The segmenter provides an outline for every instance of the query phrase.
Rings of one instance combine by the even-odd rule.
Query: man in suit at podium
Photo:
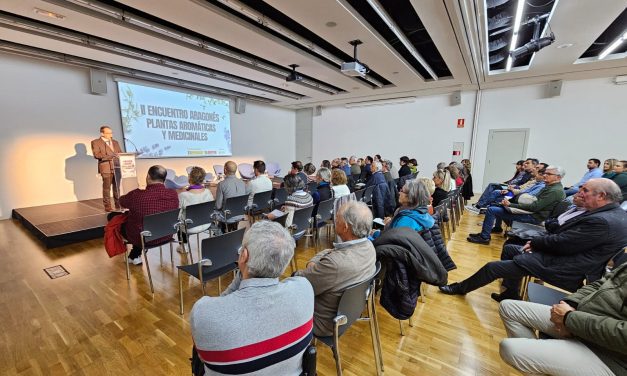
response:
[[[98,161],[98,171],[102,178],[103,184],[103,203],[105,211],[109,212],[120,208],[119,199],[119,191],[118,182],[115,181],[114,166],[114,158],[117,158],[118,153],[122,152],[118,142],[113,139],[113,132],[109,126],[105,125],[100,127],[100,138],[91,141],[91,146],[93,155]],[[112,208],[110,194],[112,186],[113,188],[114,201],[115,207]]]

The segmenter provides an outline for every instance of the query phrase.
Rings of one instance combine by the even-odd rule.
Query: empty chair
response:
[[[209,172],[210,173],[206,173],[204,181],[206,183],[212,182],[214,179],[214,178],[213,174]]]
[[[234,224],[241,221],[245,219],[246,209],[248,201],[248,195],[243,195],[239,196],[231,197],[226,199],[223,205],[221,213],[221,218],[218,218],[218,220],[226,225],[226,230],[228,231],[230,225]]]
[[[339,348],[339,339],[354,322],[358,320],[365,320],[370,322],[370,326],[375,362],[378,376],[382,374],[384,369],[374,298],[374,293],[376,289],[376,279],[381,267],[377,261],[375,273],[370,278],[349,287],[345,289],[340,300],[336,317],[333,319],[334,325],[333,336],[323,337],[314,337],[332,349],[336,363],[337,376],[342,376],[341,358]],[[366,307],[367,312],[366,316],[361,315]]]
[[[314,224],[316,239],[317,241],[319,238],[319,232],[321,227],[328,225],[333,218],[335,199],[332,198],[328,200],[322,201],[318,204],[318,209],[317,213],[315,217],[315,226]],[[326,234],[329,236],[329,233]]]
[[[254,172],[253,165],[248,163],[240,163],[238,166],[238,170],[240,175],[242,179],[246,179],[249,180],[254,178],[255,176]]]
[[[270,211],[272,207],[273,202],[272,197],[272,191],[266,191],[264,192],[259,192],[254,194],[252,203],[247,209],[249,215],[254,219],[254,216],[264,212],[265,211]]]
[[[285,202],[288,196],[288,194],[285,188],[275,188],[272,195],[273,201],[273,208],[280,208]]]
[[[205,292],[205,282],[237,269],[238,252],[241,246],[245,230],[246,229],[242,229],[214,237],[207,238],[202,240],[202,244],[199,249],[198,256],[199,262],[195,264],[177,266],[178,270],[180,303],[180,314],[184,314],[183,307],[183,289],[182,272],[200,280],[204,296]],[[219,278],[219,291],[221,291],[221,284]]]
[[[295,241],[297,241],[303,237],[311,227],[312,215],[313,210],[314,206],[309,207],[293,211],[293,215],[292,222],[289,228]],[[295,254],[291,262],[292,267],[294,272],[297,270],[297,266],[295,258]],[[287,213],[283,216],[287,217],[290,213]]]
[[[278,163],[274,162],[268,162],[266,165],[266,172],[268,173],[269,177],[279,176],[281,172],[280,166]]]
[[[143,254],[146,267],[148,273],[151,292],[154,293],[154,289],[146,250],[158,247],[160,248],[160,255],[162,259],[161,246],[166,244],[170,244],[170,251],[171,261],[173,264],[173,259],[172,242],[175,240],[171,237],[178,232],[182,225],[179,219],[180,208],[145,216],[143,220],[143,231],[140,233],[141,237],[142,255]],[[155,244],[147,245],[149,242],[169,236],[167,240]]]
[[[216,175],[217,175],[218,179],[222,179],[224,176],[224,167],[223,165],[219,165],[215,164],[217,165],[213,165],[213,168]]]
[[[371,187],[367,187],[364,191],[363,196],[361,200],[362,201],[367,204],[371,204],[372,200],[373,192],[375,187],[373,186],[369,186]]]

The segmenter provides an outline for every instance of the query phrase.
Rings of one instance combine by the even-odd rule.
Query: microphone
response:
[[[126,142],[127,141],[135,148],[135,152],[137,155],[141,155],[143,153],[139,151],[134,143],[129,139],[125,137],[123,138]]]

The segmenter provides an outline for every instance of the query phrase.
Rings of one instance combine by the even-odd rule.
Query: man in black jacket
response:
[[[462,295],[481,287],[499,278],[503,278],[503,285],[506,289],[502,294],[493,294],[492,298],[498,301],[505,299],[519,299],[519,287],[522,277],[529,275],[539,278],[551,284],[569,291],[574,291],[580,287],[584,279],[595,279],[600,277],[604,266],[611,257],[627,244],[627,214],[618,204],[622,198],[619,187],[608,178],[590,179],[577,194],[582,201],[586,212],[567,221],[557,229],[555,233],[534,238],[521,248],[523,253],[512,260],[495,261],[487,264],[469,278],[461,282],[439,287],[443,293],[453,295]]]

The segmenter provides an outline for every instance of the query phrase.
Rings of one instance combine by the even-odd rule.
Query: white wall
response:
[[[73,201],[100,197],[100,179],[97,173],[96,162],[91,155],[90,141],[99,136],[98,129],[101,124],[108,124],[113,128],[115,139],[122,140],[121,127],[116,84],[108,77],[108,95],[93,95],[89,93],[89,75],[87,69],[5,54],[0,56],[0,111],[2,122],[2,136],[0,140],[0,173],[3,178],[3,188],[0,192],[0,219],[9,218],[12,209],[16,208]],[[288,164],[294,159],[294,111],[256,104],[249,101],[244,115],[232,114],[233,158],[181,158],[157,160],[139,160],[138,165],[138,176],[143,177],[150,165],[159,163],[176,170],[178,174],[185,174],[185,167],[193,164],[202,166],[211,171],[212,164],[222,164],[228,159],[244,162],[251,162],[255,159],[279,162],[286,172]]]
[[[569,185],[578,181],[586,171],[586,163],[589,158],[597,158],[601,160],[612,158],[627,159],[627,139],[624,134],[627,129],[627,85],[614,85],[611,78],[598,79],[571,81],[564,81],[560,97],[545,98],[545,85],[536,85],[483,91],[478,125],[476,154],[474,158],[473,171],[474,190],[478,191],[483,178],[489,130],[494,129],[521,128],[530,128],[530,135],[527,151],[528,157],[535,157],[544,162],[563,166],[566,170],[565,185]],[[513,174],[513,169],[503,175],[508,179]]]
[[[474,92],[462,93],[462,104],[455,106],[449,105],[450,95],[442,95],[417,98],[414,103],[407,103],[355,108],[333,107],[323,107],[322,115],[313,118],[313,161],[318,166],[321,160],[342,156],[356,155],[360,157],[379,154],[384,158],[390,160],[398,167],[399,158],[404,155],[416,158],[419,164],[420,176],[431,176],[438,162],[451,162],[452,156],[453,142],[464,142],[464,159],[469,155],[475,99]],[[465,118],[465,128],[457,128],[457,118]]]

